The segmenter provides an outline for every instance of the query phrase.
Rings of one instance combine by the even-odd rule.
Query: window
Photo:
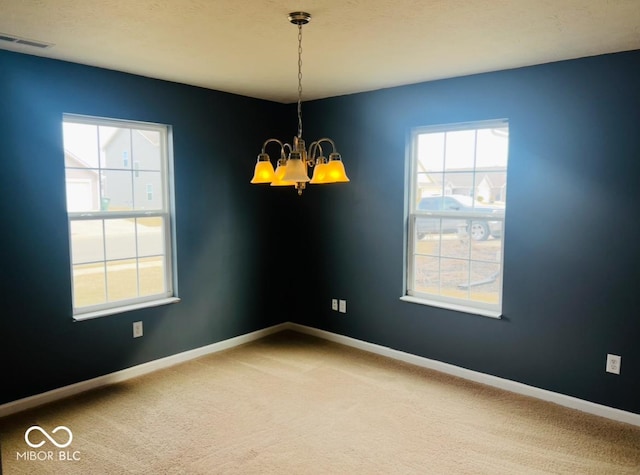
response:
[[[506,193],[509,130],[507,120],[417,128],[411,132],[408,157],[408,217],[406,281],[404,300],[493,317],[500,317],[502,309],[503,240],[505,225]]]
[[[172,237],[172,213],[170,128],[165,125],[115,120],[64,114],[63,121],[64,161],[65,165],[67,206],[69,226],[73,304],[73,315],[76,320],[87,319],[127,310],[178,301],[176,295],[174,255]],[[135,160],[136,168],[131,168],[131,158]],[[143,180],[133,179],[139,175]]]

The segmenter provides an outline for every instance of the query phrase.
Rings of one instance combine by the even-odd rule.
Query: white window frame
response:
[[[421,211],[416,209],[418,200],[417,191],[418,145],[418,136],[425,133],[458,131],[479,129],[502,128],[509,127],[508,120],[503,119],[496,120],[418,127],[411,130],[407,141],[406,192],[406,224],[404,288],[404,295],[399,298],[404,301],[453,310],[461,312],[494,318],[501,318],[502,312],[504,253],[504,241],[505,219],[504,214],[496,216],[492,213],[467,215],[456,211]],[[501,221],[502,231],[501,242],[498,261],[499,267],[499,273],[497,280],[499,287],[498,304],[493,304],[467,299],[461,299],[426,293],[416,290],[415,262],[417,238],[416,225],[416,220],[418,216],[437,218],[447,218]],[[474,166],[474,175],[478,172]]]
[[[177,284],[175,232],[175,214],[173,176],[172,130],[170,125],[70,114],[63,114],[63,123],[73,123],[159,132],[160,136],[162,205],[160,210],[142,210],[112,211],[105,210],[95,211],[67,212],[68,218],[70,252],[70,276],[73,293],[74,279],[72,252],[71,227],[72,222],[94,220],[102,221],[103,230],[107,220],[161,217],[163,224],[162,234],[164,245],[163,254],[164,276],[164,292],[154,295],[140,296],[125,300],[120,300],[76,308],[74,296],[72,294],[73,310],[73,319],[77,321],[90,319],[138,309],[180,302],[177,292]],[[104,262],[109,262],[105,254]]]

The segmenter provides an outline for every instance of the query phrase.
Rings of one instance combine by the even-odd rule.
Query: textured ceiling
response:
[[[640,49],[640,0],[253,0],[0,0],[0,33],[54,44],[50,48],[42,49],[0,41],[0,48],[122,71],[280,102],[295,102],[297,98],[297,27],[288,22],[287,13],[304,9],[313,15],[311,22],[303,28],[303,100],[327,97],[437,79],[629,50]]]

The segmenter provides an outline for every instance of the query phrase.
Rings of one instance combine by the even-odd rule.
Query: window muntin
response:
[[[67,205],[69,223],[74,319],[84,319],[134,308],[177,300],[175,296],[171,206],[169,127],[165,125],[70,115],[63,115],[63,132]]]
[[[508,154],[508,121],[500,120],[483,122],[419,128],[412,131],[409,148],[409,179],[407,262],[405,300],[495,317],[501,316],[502,294],[502,265]]]

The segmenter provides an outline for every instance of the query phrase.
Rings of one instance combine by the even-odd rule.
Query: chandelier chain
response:
[[[298,138],[302,138],[302,25],[300,22],[298,25],[298,101],[297,105],[298,123]]]

